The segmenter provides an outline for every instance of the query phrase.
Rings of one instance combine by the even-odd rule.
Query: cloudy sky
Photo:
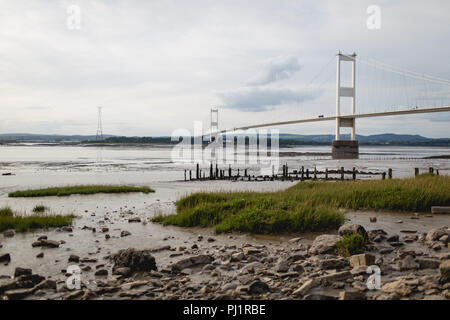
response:
[[[412,0],[272,1],[259,0],[215,1],[74,0],[70,1],[42,0],[0,0],[0,133],[25,133],[95,134],[97,123],[97,106],[103,106],[103,133],[123,135],[169,135],[177,128],[192,129],[194,120],[208,122],[210,107],[219,107],[220,128],[333,114],[335,109],[335,55],[338,50],[358,53],[357,78],[357,110],[361,112],[392,110],[401,106],[450,105],[450,86],[407,78],[400,72],[393,74],[373,67],[374,60],[400,68],[450,80],[450,25],[448,18],[449,0],[419,1]],[[432,137],[450,137],[450,114],[367,119],[357,121],[357,134],[371,134],[388,132],[418,134]],[[334,123],[321,123],[280,127],[281,132],[305,134],[334,133]],[[369,29],[366,21],[372,17],[366,10],[371,4],[380,7],[380,29]]]

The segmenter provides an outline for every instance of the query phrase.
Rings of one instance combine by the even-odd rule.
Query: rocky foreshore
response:
[[[325,234],[317,236],[312,243],[305,243],[302,238],[294,238],[283,243],[262,245],[254,243],[232,244],[220,243],[213,237],[199,235],[196,239],[186,241],[184,246],[170,244],[169,238],[166,245],[142,250],[131,248],[114,252],[103,257],[105,264],[94,258],[70,255],[69,261],[81,267],[80,288],[70,289],[69,280],[74,275],[64,270],[66,279],[56,279],[33,273],[32,269],[17,266],[13,275],[0,276],[0,296],[4,299],[248,299],[366,299],[370,300],[389,299],[450,299],[450,228],[444,227],[430,230],[426,233],[420,233],[415,230],[402,230],[401,234],[390,234],[380,229],[366,231],[363,226],[347,223],[340,228],[338,234]],[[370,240],[363,253],[347,257],[340,256],[337,252],[336,243],[342,236],[359,233]],[[59,243],[41,235],[32,246],[61,250]],[[0,264],[8,264],[12,253],[1,253]],[[367,286],[367,280],[377,275],[377,267],[380,272],[379,288],[376,281]],[[84,273],[94,273],[95,281],[83,282]],[[369,271],[367,266],[375,266]]]

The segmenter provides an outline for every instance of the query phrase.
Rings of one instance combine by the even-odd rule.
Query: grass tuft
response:
[[[364,237],[359,234],[351,234],[353,235],[344,236],[342,240],[337,242],[336,245],[339,254],[343,255],[343,256],[347,257],[351,255],[363,253],[366,243],[366,239],[365,241]]]
[[[78,186],[54,187],[39,189],[21,190],[9,193],[8,196],[11,197],[32,197],[55,196],[67,196],[73,194],[80,194],[87,195],[85,194],[108,193],[121,193],[138,192],[147,193],[154,192],[154,190],[148,187],[125,186],[103,185],[76,185]]]
[[[48,210],[49,208],[41,204],[39,205],[37,205],[31,210],[35,213],[42,213]]]
[[[286,190],[275,192],[236,192],[196,193],[181,199],[177,202],[177,214],[167,216],[159,215],[153,218],[152,222],[158,222],[164,225],[175,225],[185,227],[199,226],[204,227],[213,227],[215,232],[242,231],[254,233],[273,233],[318,231],[339,227],[344,221],[343,213],[338,212],[338,208],[417,212],[431,211],[431,206],[450,206],[450,176],[422,175],[416,178],[384,180],[339,181],[335,182],[324,181],[302,182]]]
[[[13,216],[13,212],[11,208],[9,207],[3,207],[1,208],[0,209],[0,218],[6,217],[10,217]]]

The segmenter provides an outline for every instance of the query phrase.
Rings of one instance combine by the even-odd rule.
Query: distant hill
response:
[[[370,135],[366,136],[362,135],[356,135],[356,139],[363,145],[421,145],[450,146],[450,138],[429,138],[418,135],[408,135],[402,134],[402,135],[390,133],[386,133],[384,134]],[[284,134],[280,134],[280,143],[286,144],[290,140],[294,145],[303,144],[316,144],[320,145],[325,144],[331,144],[335,137],[334,135],[306,135]],[[341,139],[346,140],[350,139],[350,135],[348,134],[341,135]]]
[[[73,142],[87,141],[92,140],[96,140],[96,135],[56,135],[38,134],[18,133],[10,134],[0,134],[0,141],[23,142]],[[105,138],[113,137],[113,135],[104,135],[104,139]]]
[[[386,134],[367,135],[369,136],[357,135],[357,139],[361,145],[377,145],[432,146],[450,146],[450,138],[429,138],[418,135],[406,135],[402,134],[384,133]],[[49,143],[76,143],[85,142],[96,143],[96,135],[52,135],[17,133],[15,134],[0,134],[0,142],[26,142]],[[334,135],[325,134],[319,135],[280,134],[280,146],[299,145],[330,145],[334,139]],[[101,143],[118,143],[125,144],[130,143],[137,144],[141,143],[152,144],[170,144],[177,143],[171,141],[170,137],[166,136],[150,137],[129,137],[110,135],[104,135],[104,139]],[[342,135],[342,140],[350,139],[350,135]]]

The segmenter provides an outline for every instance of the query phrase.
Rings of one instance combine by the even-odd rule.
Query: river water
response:
[[[46,230],[16,234],[13,238],[5,238],[0,234],[0,253],[10,252],[12,260],[8,266],[0,266],[0,275],[11,275],[17,266],[33,268],[34,272],[46,274],[64,280],[61,269],[66,268],[68,256],[73,253],[83,257],[94,257],[107,265],[104,255],[126,247],[144,248],[166,245],[169,238],[171,245],[182,245],[194,240],[198,233],[210,233],[210,230],[171,228],[157,224],[128,223],[128,215],[123,213],[130,210],[145,221],[157,213],[175,212],[174,202],[181,197],[196,191],[228,191],[239,190],[272,191],[292,186],[295,182],[286,181],[262,182],[202,181],[184,181],[184,169],[193,169],[194,165],[179,164],[171,161],[171,147],[121,147],[43,146],[39,145],[15,146],[1,145],[0,150],[0,174],[11,173],[11,175],[0,175],[0,206],[10,206],[14,211],[29,215],[36,204],[45,204],[53,213],[62,214],[75,213],[79,218],[74,220],[74,232],[68,233]],[[333,169],[341,167],[372,171],[384,171],[392,167],[395,177],[413,176],[415,166],[426,172],[432,166],[442,174],[450,174],[450,159],[422,159],[429,156],[450,155],[450,148],[400,147],[360,147],[361,158],[357,160],[333,160],[325,154],[330,152],[331,147],[322,146],[316,147],[301,147],[281,149],[280,152],[312,153],[316,156],[280,157],[280,164],[288,163],[290,168],[326,168]],[[8,192],[25,189],[75,184],[122,184],[145,185],[155,189],[155,193],[145,194],[137,193],[112,195],[104,194],[81,196],[33,198],[8,198]],[[217,235],[217,244],[253,242],[285,242],[289,235],[269,237],[238,234],[231,239],[226,235]],[[46,249],[44,259],[36,259],[41,248],[32,248],[31,243],[44,233],[50,239],[65,242],[60,249]],[[416,229],[425,231],[435,225],[450,225],[450,217],[446,215],[439,218],[430,218],[410,221]],[[347,217],[370,228],[378,228],[375,224],[370,225],[368,216],[375,213],[349,213]],[[378,214],[378,220],[385,225],[390,225],[393,232],[400,227],[394,223],[400,218],[396,215]],[[83,226],[96,227],[98,231],[105,225],[109,227],[111,238],[106,240],[103,233],[83,230]],[[124,238],[120,237],[121,230],[130,231],[132,235]],[[167,262],[163,256],[157,257],[161,263]]]

